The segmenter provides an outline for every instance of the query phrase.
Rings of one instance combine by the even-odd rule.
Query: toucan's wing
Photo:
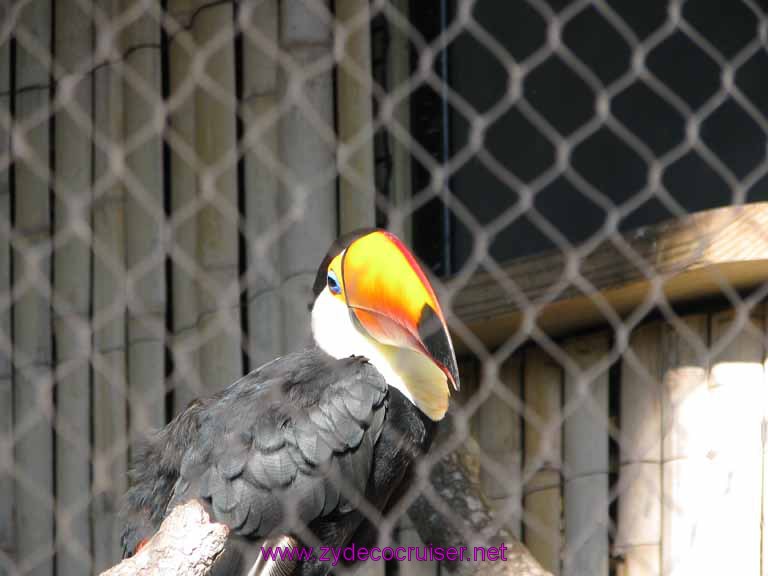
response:
[[[190,444],[181,462],[180,473],[170,506],[190,498],[201,498],[209,503],[215,521],[227,523],[235,534],[257,537],[293,532],[319,517],[352,509],[365,492],[371,470],[374,447],[383,426],[387,389],[383,378],[365,359],[357,357],[336,360],[314,350],[287,356],[272,362],[232,385],[213,400],[199,416],[198,439]]]

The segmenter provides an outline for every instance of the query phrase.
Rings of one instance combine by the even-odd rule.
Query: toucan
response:
[[[315,551],[325,547],[370,546],[377,541],[376,522],[398,502],[413,482],[416,461],[428,451],[438,422],[447,414],[451,389],[460,389],[457,363],[446,319],[432,285],[411,251],[392,233],[379,229],[365,229],[344,236],[335,241],[320,265],[313,288],[314,301],[310,308],[313,345],[301,352],[288,354],[265,364],[210,397],[196,400],[138,449],[131,466],[131,485],[124,500],[122,544],[124,557],[134,554],[175,506],[195,498],[207,508],[213,521],[225,524],[231,529],[226,551],[214,566],[213,574],[250,574],[262,576],[325,576],[332,566]],[[310,558],[272,560],[261,551],[265,546],[313,546],[315,553]]]

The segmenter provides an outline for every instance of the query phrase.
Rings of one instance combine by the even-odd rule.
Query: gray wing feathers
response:
[[[225,391],[202,421],[200,433],[203,438],[197,449],[188,451],[183,459],[172,505],[198,496],[208,501],[215,520],[228,524],[236,534],[262,538],[289,532],[298,520],[303,526],[320,516],[351,509],[359,496],[364,494],[370,473],[374,447],[382,428],[385,414],[386,385],[376,370],[362,358],[318,362],[304,355],[291,364],[289,355],[283,363],[271,363],[252,375],[256,379],[271,379],[271,385],[250,385],[245,378]]]

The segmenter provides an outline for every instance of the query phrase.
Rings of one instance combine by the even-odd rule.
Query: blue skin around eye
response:
[[[341,287],[335,274],[332,270],[328,274],[328,287],[332,294],[341,294]]]

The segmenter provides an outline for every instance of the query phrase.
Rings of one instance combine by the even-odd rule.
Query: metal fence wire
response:
[[[518,0],[333,0],[0,0],[0,574],[66,576],[101,572],[121,559],[118,512],[128,485],[127,467],[139,444],[198,397],[213,394],[265,362],[308,345],[314,272],[337,235],[368,225],[396,231],[431,273],[456,344],[462,381],[434,447],[422,461],[404,502],[386,513],[363,507],[385,544],[436,545],[452,530],[467,546],[518,541],[551,575],[768,575],[768,489],[765,295],[768,281],[768,7],[758,0]],[[431,562],[368,562],[358,568],[376,575],[429,576],[474,568]]]

